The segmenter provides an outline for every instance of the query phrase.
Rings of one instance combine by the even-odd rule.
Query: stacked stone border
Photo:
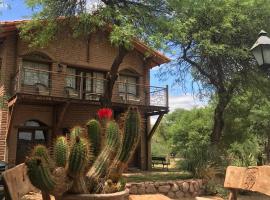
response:
[[[204,182],[200,179],[189,179],[191,180],[187,180],[165,181],[148,182],[132,183],[128,183],[126,187],[129,189],[129,193],[132,194],[138,195],[147,194],[155,194],[159,193],[167,196],[170,198],[175,199],[179,199],[185,197],[195,197],[203,194],[204,192]]]

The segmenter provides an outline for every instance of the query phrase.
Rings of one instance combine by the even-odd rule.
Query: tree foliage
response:
[[[210,0],[170,0],[169,5],[174,11],[171,15],[164,32],[168,32],[171,37],[170,43],[171,47],[176,53],[176,65],[169,70],[165,67],[164,69],[165,73],[177,75],[176,79],[180,79],[182,74],[186,71],[191,72],[194,80],[199,82],[204,92],[209,92],[216,95],[217,99],[214,115],[214,122],[211,137],[212,144],[218,144],[222,136],[222,132],[224,127],[224,113],[233,95],[237,93],[240,84],[250,78],[250,71],[256,71],[257,67],[249,50],[256,39],[258,32],[262,29],[269,30],[270,5],[264,0],[252,0],[244,1],[226,0],[222,1]]]

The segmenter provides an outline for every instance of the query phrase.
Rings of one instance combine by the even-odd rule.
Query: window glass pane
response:
[[[49,64],[39,63],[37,62],[23,61],[23,72],[24,78],[23,80],[25,85],[33,85],[37,83],[41,83],[48,87],[49,83]]]
[[[122,75],[120,77],[120,82],[122,83],[119,83],[119,92],[121,93],[125,93],[126,91],[126,89],[128,94],[137,95],[137,78],[132,76],[128,76]]]
[[[31,141],[31,139],[32,133],[30,132],[26,132],[22,131],[24,132],[19,132],[19,140],[22,140]]]
[[[86,78],[86,91],[88,92],[92,92],[92,86],[91,88],[92,84],[92,73],[87,73],[85,74]]]
[[[36,121],[34,121],[28,120],[30,121],[26,121],[24,125],[25,126],[35,127],[39,127],[40,125],[40,123]]]
[[[45,138],[44,131],[42,130],[35,130],[35,140],[45,140]]]
[[[104,92],[104,73],[97,72],[93,72],[93,90],[94,90],[93,92],[97,94],[103,94]]]
[[[134,95],[138,94],[137,93],[136,82],[137,81],[135,77],[128,77],[127,81],[128,83],[128,93]]]
[[[72,68],[67,68],[66,84],[67,87],[70,87],[76,89],[76,69]]]

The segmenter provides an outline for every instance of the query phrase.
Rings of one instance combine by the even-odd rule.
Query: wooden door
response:
[[[38,129],[38,127],[36,128],[23,128],[18,130],[17,145],[16,163],[17,165],[24,162],[26,157],[30,155],[32,150],[33,149],[35,145],[40,144],[46,145],[46,131],[41,129]]]

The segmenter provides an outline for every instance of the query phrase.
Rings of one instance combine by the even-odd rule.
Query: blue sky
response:
[[[200,106],[205,104],[192,95],[192,91],[190,82],[187,84],[187,88],[184,92],[181,87],[178,85],[174,85],[174,78],[172,77],[168,78],[166,81],[162,81],[158,79],[156,75],[158,72],[158,70],[154,68],[151,72],[151,85],[156,86],[164,86],[168,85],[169,87],[169,96],[170,110],[173,110],[177,108],[182,108],[189,109],[194,107],[195,106]],[[24,0],[4,0],[4,4],[0,5],[0,13],[1,11],[0,19],[1,21],[16,20],[30,18],[32,11],[31,9],[27,8],[24,2]],[[191,80],[190,76],[186,79]],[[93,2],[98,0],[89,0]]]

